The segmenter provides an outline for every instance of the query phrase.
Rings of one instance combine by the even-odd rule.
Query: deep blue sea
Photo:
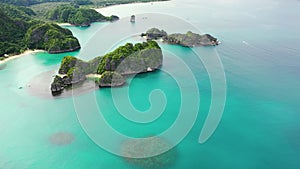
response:
[[[98,9],[104,15],[119,15],[121,20],[114,23],[95,23],[87,28],[67,26],[79,40],[83,48],[79,51],[61,54],[50,54],[43,52],[24,56],[0,65],[0,169],[137,169],[142,168],[199,169],[297,169],[300,165],[300,25],[300,0],[213,0],[209,1],[199,0],[173,0],[167,2],[121,5]],[[137,36],[143,32],[142,28],[150,28],[157,27],[170,33],[192,31],[198,33],[210,33],[222,42],[218,47],[197,47],[193,49],[160,43],[164,56],[162,69],[151,73],[137,75],[128,78],[129,85],[111,90],[107,88],[94,90],[94,86],[89,84],[73,91],[67,91],[64,96],[55,98],[51,96],[49,88],[53,76],[57,71],[63,57],[69,55],[75,56],[87,61],[96,56],[100,56],[127,42],[137,43],[144,40]],[[114,155],[106,148],[98,145],[109,141],[114,150],[122,152],[126,146],[126,139],[115,139],[107,126],[125,136],[139,138],[159,135],[169,130],[173,132],[170,137],[161,137],[164,142],[172,144],[175,139],[183,134],[187,134],[170,152],[156,158],[135,160]],[[225,89],[224,111],[219,124],[209,139],[201,144],[198,139],[211,109],[222,109],[222,94],[219,89]],[[127,112],[133,112],[133,119],[139,120],[151,113],[161,115],[149,123],[137,123],[124,117]],[[138,17],[135,24],[129,23],[129,18],[133,13]],[[95,114],[104,118],[106,121],[96,121]],[[174,127],[174,123],[179,124],[178,128]],[[184,119],[178,122],[179,117]]]

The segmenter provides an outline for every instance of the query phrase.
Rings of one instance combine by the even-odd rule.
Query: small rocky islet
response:
[[[194,33],[190,31],[189,31],[185,34],[178,33],[170,34],[169,34],[163,30],[160,30],[156,28],[152,28],[148,30],[147,29],[146,33],[142,33],[141,36],[146,38],[148,40],[162,40],[162,42],[169,44],[175,44],[186,47],[208,46],[215,46],[220,44],[220,43],[217,38],[216,38],[209,34],[206,34],[202,35]]]
[[[149,72],[153,71],[161,67],[163,59],[162,51],[157,42],[153,41],[146,41],[148,42],[138,43],[134,45],[131,43],[127,43],[126,45],[118,47],[117,49],[103,56],[97,57],[87,62],[71,56],[67,56],[63,58],[60,68],[51,85],[51,91],[53,96],[58,95],[62,93],[64,89],[83,82],[88,79],[94,80],[96,84],[100,87],[116,87],[124,85],[126,82],[126,76],[134,74]]]

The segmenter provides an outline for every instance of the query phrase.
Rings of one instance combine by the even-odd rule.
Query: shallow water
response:
[[[126,17],[132,14],[151,13],[163,13],[182,18],[196,26],[201,32],[210,33],[219,39],[223,43],[215,48],[224,66],[227,83],[227,96],[226,105],[222,120],[212,137],[204,144],[198,144],[198,138],[209,109],[211,98],[211,86],[207,72],[202,62],[191,49],[172,45],[160,44],[164,53],[164,69],[174,73],[184,80],[183,86],[187,91],[190,87],[191,78],[184,73],[184,67],[176,61],[175,56],[184,61],[193,72],[201,97],[199,114],[191,131],[176,148],[176,160],[169,168],[221,168],[244,169],[261,168],[296,169],[300,164],[300,154],[299,95],[300,78],[299,45],[300,39],[299,35],[300,26],[299,1],[268,0],[264,1],[221,1],[175,0],[170,2],[139,4],[109,7],[99,10],[106,14],[116,14],[122,17]],[[139,168],[139,165],[135,165],[98,147],[86,134],[79,123],[76,112],[76,100],[88,100],[84,104],[89,105],[88,98],[95,98],[100,109],[107,122],[116,130],[129,136],[142,137],[160,134],[171,126],[176,119],[180,105],[180,88],[172,76],[164,71],[157,71],[150,74],[142,74],[135,77],[129,87],[129,96],[133,105],[142,112],[150,109],[149,94],[155,89],[163,90],[168,101],[163,114],[154,122],[147,124],[140,124],[128,121],[117,110],[112,98],[112,91],[109,89],[91,90],[91,92],[79,94],[73,98],[60,98],[44,97],[30,92],[35,86],[44,87],[42,91],[47,92],[48,79],[44,79],[43,73],[50,76],[57,71],[62,58],[67,55],[78,56],[87,61],[95,56],[82,55],[80,52],[50,55],[46,53],[40,53],[26,56],[7,62],[0,72],[1,81],[0,86],[0,131],[2,136],[0,140],[0,168],[15,168],[20,169],[49,168]],[[68,27],[79,39],[83,47],[88,43],[90,38],[101,28],[105,29],[110,23],[97,23],[88,28]],[[71,133],[75,139],[69,144],[58,146],[49,142],[49,138],[55,133]],[[99,56],[106,52],[105,44],[112,43],[110,39],[98,38]],[[142,41],[136,37],[130,37],[117,43]],[[116,89],[119,98],[126,91],[125,87]],[[174,25],[174,30],[168,31],[187,31],[180,25]],[[210,53],[214,48],[201,48],[202,53]],[[133,29],[124,25],[121,29]],[[86,112],[95,110],[87,108]],[[99,133],[100,136],[110,133]],[[205,54],[200,57],[210,57]],[[122,101],[120,105],[127,106]]]

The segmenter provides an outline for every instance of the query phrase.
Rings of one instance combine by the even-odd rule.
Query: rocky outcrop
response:
[[[55,49],[53,48],[48,51],[48,53],[53,54],[63,53],[68,52],[76,51],[80,49],[82,47],[78,46],[73,46],[75,47],[71,47],[66,49]]]
[[[57,95],[61,94],[64,89],[73,85],[75,85],[83,82],[87,79],[86,78],[85,74],[81,73],[79,74],[74,74],[67,76],[67,75],[62,77],[57,75],[56,75],[52,84],[51,85],[51,91],[54,96]]]
[[[126,82],[124,77],[118,73],[116,72],[107,71],[105,72],[101,75],[101,78],[99,78],[98,82],[97,82],[100,87],[116,87],[123,86]]]
[[[188,47],[205,46],[214,46],[219,44],[220,43],[216,38],[209,34],[206,34],[202,35],[194,33],[190,31],[189,30],[186,34],[182,34],[178,33],[168,35],[164,30],[160,30],[156,28],[151,28],[145,33],[141,34],[141,36],[146,37],[147,40],[157,40],[162,39],[164,43],[181,45],[182,46]]]
[[[119,19],[119,17],[115,15],[110,15],[112,16],[108,17],[108,21],[113,22],[120,20]]]
[[[63,58],[62,63],[59,70],[59,75],[56,75],[52,84],[51,85],[51,91],[53,95],[55,95],[59,94],[67,87],[81,83],[85,81],[86,79],[86,73],[87,75],[89,69],[89,65],[88,63],[74,57],[68,56],[67,56]]]
[[[130,19],[130,22],[133,23],[135,22],[135,15],[132,15]]]
[[[64,90],[65,86],[63,81],[63,77],[62,79],[61,77],[56,75],[53,82],[52,81],[51,87],[51,91],[53,95],[57,95],[59,94]]]
[[[152,28],[148,30],[147,31],[147,32],[142,34],[141,36],[145,36],[147,39],[148,40],[157,40],[159,39],[167,36],[167,34],[164,30],[160,30],[156,28]]]

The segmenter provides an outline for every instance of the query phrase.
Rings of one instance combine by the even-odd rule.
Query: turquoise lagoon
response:
[[[190,49],[172,45],[160,44],[165,56],[163,68],[172,71],[185,81],[184,86],[188,89],[191,79],[183,73],[183,66],[174,59],[175,55],[188,65],[197,81],[197,85],[201,96],[199,114],[193,127],[183,141],[174,148],[175,152],[174,156],[169,158],[173,160],[160,168],[183,169],[181,168],[218,169],[230,168],[235,169],[272,169],[297,169],[300,164],[300,127],[299,123],[300,99],[300,70],[299,47],[300,39],[299,35],[300,25],[299,1],[268,0],[264,1],[241,1],[235,0],[227,1],[217,0],[209,1],[187,0],[175,0],[168,2],[125,5],[104,8],[98,10],[105,14],[116,14],[122,17],[126,17],[132,14],[151,13],[163,13],[178,17],[192,24],[202,32],[210,33],[220,39],[222,44],[214,48],[208,47],[202,48],[204,54],[216,49],[223,64],[227,83],[227,96],[225,110],[220,124],[215,132],[209,140],[203,144],[198,144],[198,138],[209,109],[211,98],[211,86],[209,77],[203,64],[196,54]],[[90,168],[105,169],[148,168],[144,166],[132,164],[125,159],[114,155],[97,146],[87,135],[82,128],[77,117],[73,97],[51,98],[48,92],[49,78],[44,78],[54,75],[62,58],[67,55],[73,55],[88,60],[95,56],[82,55],[78,52],[51,55],[46,53],[39,53],[22,57],[8,62],[0,66],[0,108],[0,169],[59,169]],[[148,99],[150,92],[158,88],[163,91],[168,102],[162,115],[152,123],[146,124],[140,124],[129,121],[120,115],[113,103],[111,89],[92,90],[75,95],[75,98],[84,99],[90,97],[94,97],[108,123],[115,129],[126,135],[134,137],[141,137],[158,134],[166,130],[176,119],[180,105],[180,89],[174,78],[164,71],[157,71],[150,74],[143,74],[132,77],[129,92],[129,96],[134,106],[141,111],[146,111],[151,105]],[[80,41],[84,50],[90,39],[97,31],[110,25],[110,23],[95,23],[90,28],[68,27]],[[70,144],[58,145],[51,143],[49,139],[52,135],[61,132],[71,133],[75,138]],[[122,40],[119,44],[127,42],[140,42],[140,38],[134,36]],[[110,40],[100,38],[97,42],[101,55],[107,51],[101,51],[101,45]],[[180,25],[173,25],[178,30],[187,31]],[[132,29],[124,25],[121,29]],[[126,88],[118,88],[121,93]]]

